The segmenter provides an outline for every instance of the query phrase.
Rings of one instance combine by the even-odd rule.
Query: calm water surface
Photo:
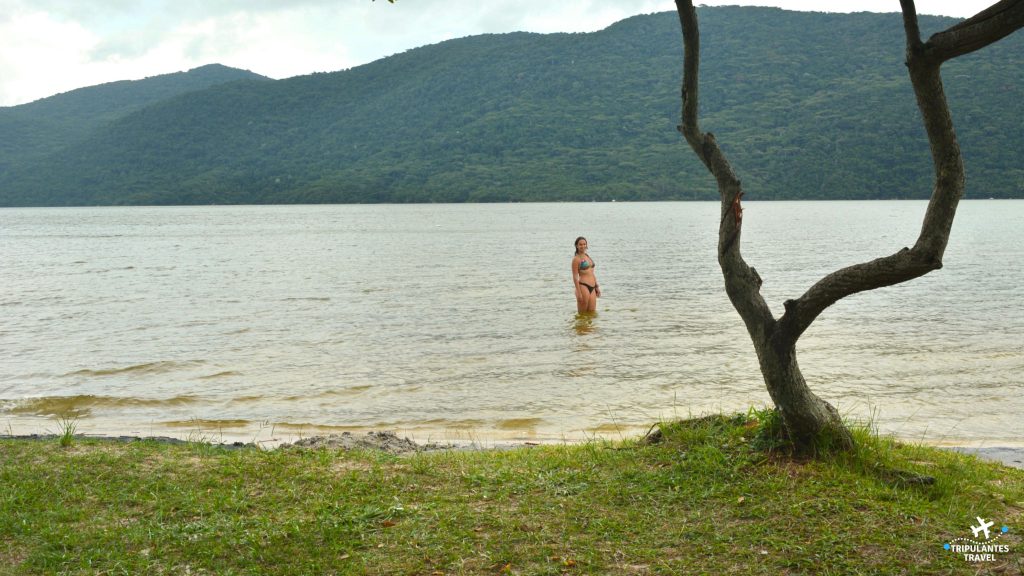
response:
[[[748,337],[724,293],[715,255],[718,208],[714,203],[611,203],[587,204],[0,209],[0,433],[27,434],[58,430],[57,418],[75,418],[84,433],[193,436],[275,442],[328,431],[386,429],[430,440],[569,439],[637,434],[659,419],[745,409],[769,403]],[[812,388],[852,418],[873,421],[880,431],[927,443],[1024,444],[1024,227],[1024,201],[969,201],[962,203],[942,270],[907,284],[851,297],[829,309],[800,340],[801,365]],[[889,254],[915,241],[925,202],[750,202],[745,211],[744,254],[765,280],[763,292],[775,311],[835,268]],[[594,318],[577,318],[568,272],[574,238],[587,235],[604,295]]]

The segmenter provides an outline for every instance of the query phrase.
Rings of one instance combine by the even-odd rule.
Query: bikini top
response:
[[[585,270],[589,268],[596,267],[596,264],[591,261],[586,260],[582,260],[579,264],[579,269],[581,270]]]

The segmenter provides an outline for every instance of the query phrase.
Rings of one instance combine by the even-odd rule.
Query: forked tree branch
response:
[[[913,248],[901,250],[893,255],[842,269],[823,278],[798,299],[785,302],[786,312],[779,321],[778,344],[792,345],[821,312],[842,298],[859,292],[892,285],[916,278],[941,267],[958,203],[963,194],[965,178],[961,155],[945,95],[939,69],[943,62],[986,46],[1024,26],[1024,0],[1003,0],[968,20],[932,36],[926,44],[921,42],[914,0],[901,0],[907,47],[907,64],[912,84],[928,137],[935,171],[934,188],[918,239]]]
[[[999,40],[1024,26],[1024,0],[1002,0],[971,18],[931,37],[926,43],[921,41],[914,0],[901,0],[907,47],[907,65],[932,152],[935,174],[934,188],[918,239],[913,248],[904,248],[893,255],[838,270],[819,281],[798,299],[785,302],[785,314],[776,322],[759,292],[760,279],[755,270],[747,265],[740,253],[741,211],[739,203],[742,193],[740,182],[710,133],[701,133],[698,122],[698,78],[700,47],[696,13],[691,0],[676,0],[684,41],[683,107],[680,131],[696,154],[716,179],[721,197],[721,217],[718,253],[729,297],[753,336],[768,336],[779,350],[790,347],[825,309],[846,296],[911,280],[941,267],[956,209],[963,192],[965,180],[961,156],[944,92],[939,67],[945,61],[981,48]]]

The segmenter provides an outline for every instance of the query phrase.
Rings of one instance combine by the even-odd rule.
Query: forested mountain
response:
[[[260,75],[219,65],[208,65],[185,72],[157,76],[135,81],[119,81],[63,93],[20,106],[0,108],[0,171],[23,169],[30,160],[43,159],[81,141],[96,130],[136,110],[181,94],[239,80],[270,80]]]
[[[33,153],[3,151],[0,167],[0,205],[150,204],[715,199],[714,183],[677,134],[682,47],[676,13],[632,17],[593,34],[486,34],[423,47],[348,70],[275,81],[258,80],[223,83],[88,112],[34,109],[47,101],[0,110],[0,130],[7,141],[11,113],[30,123],[70,126],[70,132],[32,143]],[[933,167],[903,60],[904,36],[900,14],[832,14],[791,12],[772,8],[718,7],[698,9],[702,28],[702,128],[714,132],[742,178],[750,199],[813,198],[924,198],[930,194]],[[968,171],[968,197],[1024,197],[1024,172],[1019,153],[1024,147],[1024,34],[1016,34],[981,52],[944,65],[943,72]],[[949,18],[921,17],[925,35],[956,22]]]

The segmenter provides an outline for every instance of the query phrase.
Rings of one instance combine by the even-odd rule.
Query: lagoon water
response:
[[[0,209],[0,435],[54,432],[69,417],[83,433],[153,435],[276,442],[332,431],[394,430],[421,440],[490,442],[510,438],[543,441],[637,435],[658,420],[762,406],[769,402],[748,337],[725,295],[715,255],[718,209],[715,203],[571,204]],[[923,443],[1024,446],[1024,201],[966,201],[961,204],[943,269],[906,284],[850,297],[827,310],[798,344],[801,364],[811,388],[853,419],[869,421],[880,431]],[[745,207],[743,253],[764,279],[763,293],[774,310],[838,267],[890,254],[915,242],[925,202],[749,202]],[[577,317],[570,282],[571,247],[576,236],[587,235],[604,294],[595,317]]]

